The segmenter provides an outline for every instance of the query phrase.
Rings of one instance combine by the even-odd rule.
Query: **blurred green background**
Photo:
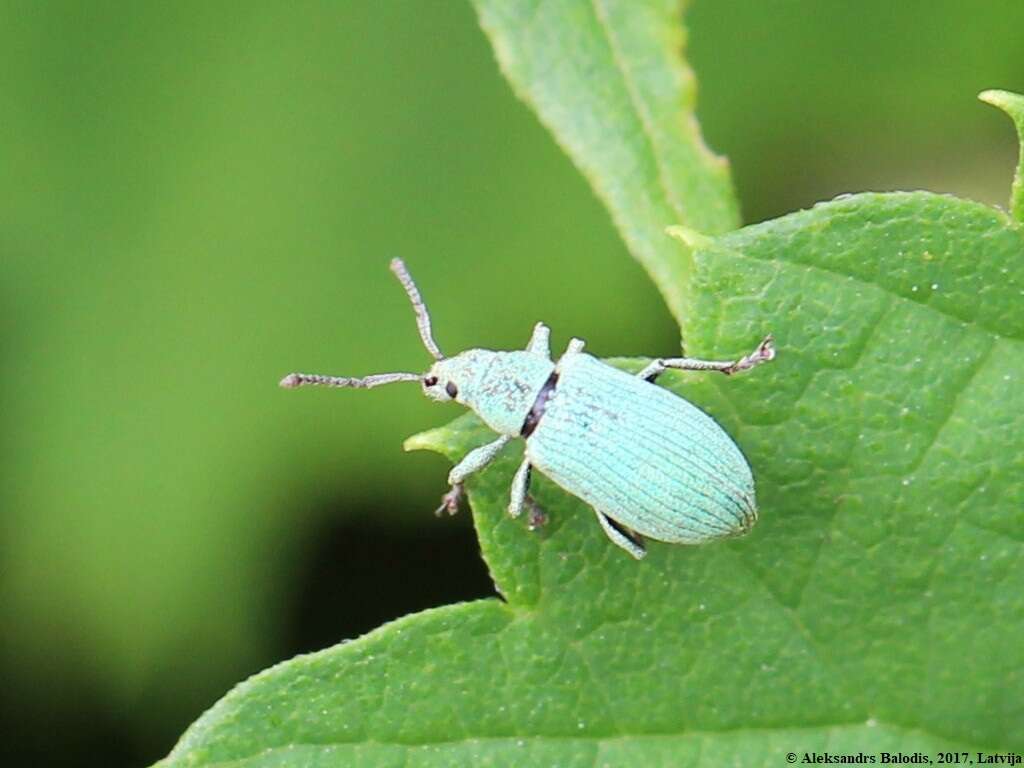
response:
[[[408,305],[386,265],[392,255],[405,257],[432,308],[441,348],[523,346],[536,319],[552,324],[556,346],[576,333],[598,354],[660,354],[679,348],[676,329],[653,287],[631,259],[584,181],[502,80],[468,3],[424,2],[239,3],[7,2],[0,5],[0,338],[3,483],[0,487],[0,661],[4,764],[143,765],[165,755],[184,727],[235,682],[275,661],[349,638],[411,610],[486,594],[491,590],[466,517],[438,522],[430,513],[444,489],[446,466],[438,456],[400,453],[403,437],[454,417],[458,408],[428,404],[411,385],[366,392],[279,391],[277,380],[292,369],[348,375],[427,367]],[[1017,152],[1007,118],[974,100],[984,87],[1024,90],[1024,3],[701,0],[689,11],[690,55],[701,85],[699,111],[708,143],[730,157],[748,223],[849,191],[928,188],[1003,205]]]

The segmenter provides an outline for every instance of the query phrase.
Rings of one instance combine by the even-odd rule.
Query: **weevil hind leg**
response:
[[[702,371],[715,371],[730,375],[751,369],[758,365],[773,360],[776,354],[773,338],[770,334],[765,337],[754,351],[738,360],[728,361],[712,361],[693,358],[677,358],[657,359],[653,360],[637,374],[638,377],[653,383],[657,377],[667,369]]]
[[[644,541],[641,535],[624,527],[599,511],[594,511],[606,535],[617,545],[626,551],[633,557],[638,560],[646,556]]]

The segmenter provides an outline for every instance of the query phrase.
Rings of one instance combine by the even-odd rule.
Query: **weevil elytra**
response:
[[[450,488],[437,512],[457,512],[466,478],[489,464],[513,438],[525,439],[525,455],[512,481],[508,513],[517,517],[526,506],[540,519],[528,494],[532,470],[537,469],[567,491],[591,505],[607,537],[639,560],[645,555],[644,537],[671,543],[695,544],[747,532],[757,519],[753,479],[748,463],[732,439],[711,417],[685,399],[653,383],[667,368],[735,374],[774,359],[775,351],[770,334],[749,355],[733,361],[712,361],[689,358],[655,359],[637,374],[626,373],[584,352],[584,342],[573,338],[558,361],[551,360],[548,327],[537,322],[525,351],[470,350],[445,358],[433,338],[428,311],[402,260],[394,259],[390,265],[414,307],[420,338],[436,361],[425,374],[398,372],[354,378],[292,373],[279,383],[288,389],[306,385],[369,388],[400,381],[419,381],[426,396],[437,401],[454,401],[471,408],[499,437],[469,452],[449,473]]]

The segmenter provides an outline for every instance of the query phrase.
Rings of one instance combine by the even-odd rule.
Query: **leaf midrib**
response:
[[[599,27],[608,45],[616,70],[620,75],[628,97],[641,126],[641,133],[652,157],[657,174],[658,183],[667,205],[681,221],[686,221],[684,207],[669,182],[669,175],[666,170],[659,149],[652,120],[647,110],[647,106],[639,94],[628,67],[624,64],[622,55],[614,35],[607,22],[607,12],[601,0],[591,0],[590,6]]]

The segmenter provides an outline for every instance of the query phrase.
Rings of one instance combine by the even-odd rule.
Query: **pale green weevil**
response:
[[[537,322],[525,351],[469,350],[447,359],[433,339],[428,311],[402,260],[394,259],[390,265],[413,305],[422,342],[436,361],[426,374],[399,372],[353,378],[291,373],[279,383],[287,389],[305,385],[368,388],[400,381],[420,381],[426,396],[438,401],[455,401],[472,409],[500,437],[469,452],[449,473],[450,488],[437,512],[457,512],[466,478],[489,464],[517,436],[525,440],[525,455],[512,481],[508,513],[518,517],[525,505],[535,509],[528,494],[532,469],[537,469],[567,491],[591,505],[607,537],[638,559],[645,555],[644,537],[671,543],[695,544],[747,532],[757,519],[753,479],[749,465],[732,439],[711,417],[685,399],[653,383],[666,368],[737,373],[773,359],[776,353],[770,335],[750,354],[736,361],[710,361],[688,358],[655,359],[634,376],[583,352],[584,342],[573,338],[557,363],[550,358],[548,327]]]

